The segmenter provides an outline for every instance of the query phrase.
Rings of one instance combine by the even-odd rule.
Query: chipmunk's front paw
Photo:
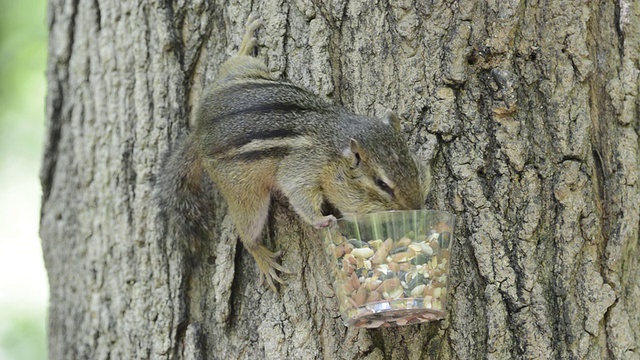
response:
[[[336,224],[337,220],[334,215],[329,215],[320,218],[314,223],[314,227],[317,229],[321,229],[332,226]]]

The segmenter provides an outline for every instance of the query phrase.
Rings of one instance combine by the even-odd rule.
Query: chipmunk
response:
[[[400,132],[400,123],[395,113],[388,111],[382,119],[373,119],[352,113],[340,106],[331,104],[309,91],[271,77],[265,64],[251,55],[256,43],[255,32],[262,22],[250,18],[238,53],[223,64],[215,81],[201,99],[195,115],[195,130],[178,144],[177,149],[170,153],[159,176],[158,195],[174,226],[182,228],[181,233],[194,237],[209,236],[210,187],[206,184],[212,181],[224,197],[242,243],[255,260],[260,271],[261,283],[265,281],[276,292],[275,282],[283,283],[277,272],[290,273],[287,269],[278,263],[279,253],[272,252],[261,243],[261,233],[268,215],[272,193],[281,192],[302,220],[318,229],[324,228],[337,222],[335,215],[321,213],[325,202],[342,213],[366,213],[375,211],[401,209],[418,209],[423,207],[426,189],[421,181],[421,173]]]

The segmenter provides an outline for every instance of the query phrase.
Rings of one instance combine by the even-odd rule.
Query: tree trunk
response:
[[[640,129],[640,3],[629,0],[589,2],[567,1],[450,1],[410,2],[284,1],[259,3],[246,0],[179,2],[50,0],[46,152],[41,175],[43,190],[41,236],[50,283],[49,348],[51,359],[314,359],[318,358],[371,359],[553,359],[557,358],[640,359],[639,133]],[[398,111],[410,143],[424,162],[431,162],[435,180],[426,205],[458,214],[451,275],[452,287],[446,320],[417,326],[372,330],[346,329],[337,317],[337,305],[323,256],[321,234],[301,223],[284,200],[277,200],[264,233],[266,245],[284,251],[283,264],[293,271],[278,295],[259,285],[255,263],[236,239],[222,198],[216,193],[215,232],[195,259],[188,259],[184,243],[174,237],[151,197],[163,154],[193,120],[192,109],[224,60],[236,52],[250,11],[260,16],[266,24],[258,32],[258,55],[274,73],[362,114],[378,115],[388,107]]]

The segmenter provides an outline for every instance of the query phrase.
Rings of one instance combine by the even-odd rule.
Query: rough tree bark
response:
[[[254,359],[258,358],[457,359],[549,359],[553,358],[640,359],[639,133],[640,129],[640,3],[636,1],[389,1],[216,1],[50,0],[46,153],[41,174],[43,190],[41,236],[50,283],[49,344],[51,359]],[[221,63],[236,51],[250,11],[266,20],[258,35],[258,54],[275,73],[362,114],[378,115],[388,106],[400,113],[407,138],[423,161],[433,163],[434,182],[427,206],[455,212],[458,216],[448,319],[433,324],[381,330],[349,330],[340,323],[317,232],[299,222],[283,200],[276,201],[264,236],[270,247],[285,250],[283,263],[293,271],[278,295],[258,286],[256,265],[234,237],[222,198],[214,211],[216,231],[196,260],[186,259],[184,246],[172,235],[150,199],[161,157],[181,132],[189,128],[193,107]]]

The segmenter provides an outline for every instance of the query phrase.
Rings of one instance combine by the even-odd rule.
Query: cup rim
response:
[[[442,210],[426,209],[416,209],[414,210],[392,210],[380,211],[368,213],[353,213],[342,215],[344,216],[336,220],[339,222],[352,222],[358,220],[367,219],[377,215],[384,214],[391,214],[414,213],[428,213],[445,215],[451,217],[453,223],[456,219],[456,215],[450,212]]]

